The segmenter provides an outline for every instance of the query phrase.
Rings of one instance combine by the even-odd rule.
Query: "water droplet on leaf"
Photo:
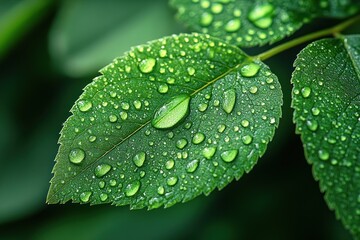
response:
[[[236,157],[238,153],[238,150],[228,150],[230,151],[226,151],[222,153],[220,154],[222,155],[220,155],[223,161],[228,162],[232,162]]]
[[[134,164],[138,167],[142,167],[145,161],[146,157],[146,156],[145,152],[141,152],[137,154],[133,157],[133,160]]]
[[[145,59],[140,62],[139,67],[140,71],[144,73],[148,73],[152,72],[154,67],[156,63],[156,60],[153,58],[147,58],[149,59]]]
[[[265,3],[261,5],[256,5],[249,13],[248,17],[251,22],[255,25],[260,28],[266,29],[266,28],[270,27],[273,21],[272,17],[274,10],[274,6],[268,3]]]
[[[176,147],[179,149],[183,149],[187,144],[188,143],[186,139],[182,138],[184,139],[179,139],[176,143]]]
[[[125,195],[128,197],[134,196],[138,191],[140,189],[140,185],[141,185],[140,181],[135,181],[129,184],[125,187]]]
[[[330,155],[326,150],[319,150],[318,153],[318,155],[320,159],[325,161],[329,159]]]
[[[227,113],[231,113],[235,105],[236,99],[236,93],[235,89],[228,89],[223,93],[224,99],[223,105],[222,106],[223,110]]]
[[[240,19],[233,19],[226,23],[225,28],[226,31],[229,32],[235,32],[240,29],[241,25],[241,23]]]
[[[83,161],[85,157],[85,152],[81,149],[78,148],[71,150],[69,154],[69,158],[70,162],[74,163],[75,164],[79,164]]]
[[[194,144],[199,144],[204,141],[205,137],[206,136],[202,133],[196,133],[193,138],[192,141]]]
[[[199,163],[199,161],[198,160],[194,160],[190,162],[189,162],[186,167],[186,171],[190,173],[191,173],[195,172],[198,167]]]
[[[207,159],[211,159],[214,155],[216,151],[216,147],[207,147],[205,148],[204,148],[202,152],[203,156]]]
[[[170,128],[174,126],[183,119],[184,119],[187,114],[189,110],[190,96],[185,94],[182,94],[177,96],[173,98],[167,103],[161,107],[160,108],[155,114],[153,121],[152,119],[152,124],[154,128],[163,129]]]
[[[242,76],[247,77],[251,77],[255,76],[258,72],[260,68],[261,67],[257,64],[253,63],[250,63],[245,65],[241,68],[240,72]]]
[[[172,176],[174,177],[171,177],[167,179],[167,183],[169,186],[173,186],[177,183],[178,179],[176,176]]]
[[[249,145],[252,141],[252,137],[250,135],[246,135],[242,137],[242,140],[244,144]]]
[[[84,112],[89,111],[92,107],[92,102],[85,100],[80,100],[77,104],[78,107],[80,111]]]
[[[105,175],[110,171],[112,167],[110,165],[106,164],[101,164],[96,167],[94,173],[95,171],[95,176],[99,178],[104,176]]]
[[[80,194],[80,200],[85,203],[89,201],[92,194],[92,192],[87,191],[89,192],[84,192]]]
[[[308,98],[310,96],[311,92],[311,88],[307,87],[303,87],[301,90],[301,93],[304,98]]]

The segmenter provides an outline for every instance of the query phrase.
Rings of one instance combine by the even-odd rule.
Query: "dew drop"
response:
[[[218,125],[217,129],[219,133],[225,132],[224,131],[226,127],[227,126],[223,124],[219,124],[221,125]]]
[[[207,12],[205,12],[201,15],[200,24],[205,27],[208,26],[212,23],[213,19],[213,15]]]
[[[192,141],[194,144],[199,144],[204,141],[205,137],[205,136],[204,134],[199,132],[200,133],[196,133],[193,138]]]
[[[169,88],[167,84],[166,83],[164,84],[159,85],[158,90],[159,93],[163,93],[163,94],[168,92]]]
[[[242,137],[242,142],[247,145],[248,145],[252,142],[253,138],[249,135],[246,135]]]
[[[194,75],[196,70],[192,67],[188,67],[187,70],[188,74],[191,76],[193,76]]]
[[[326,150],[319,150],[318,153],[318,155],[320,159],[325,161],[329,159],[330,155]]]
[[[240,19],[233,19],[226,23],[225,28],[226,31],[229,32],[235,32],[240,29],[241,25],[241,23]]]
[[[99,188],[103,189],[105,186],[105,182],[104,181],[100,181],[98,184]]]
[[[125,187],[125,195],[128,197],[134,196],[138,191],[140,189],[140,185],[141,185],[140,181],[137,180],[129,184]]]
[[[73,163],[74,164],[79,164],[83,161],[85,157],[85,153],[82,149],[76,148],[72,150],[71,150],[69,154],[69,161]]]
[[[106,164],[102,164],[98,165],[95,169],[94,174],[95,172],[95,176],[99,178],[104,176],[105,175],[110,171],[112,167],[110,165]]]
[[[182,138],[183,139],[179,139],[176,143],[176,147],[179,149],[183,149],[187,144],[188,143],[186,139]]]
[[[104,193],[101,193],[100,196],[100,200],[103,202],[107,200],[108,199],[108,195]]]
[[[186,94],[182,94],[177,96],[173,98],[167,103],[161,107],[159,109],[155,114],[153,119],[152,122],[152,126],[159,129],[163,129],[170,128],[174,126],[183,119],[184,119],[187,114],[189,110],[190,96]]]
[[[223,161],[226,162],[231,162],[235,159],[238,154],[238,150],[234,150],[236,149],[232,150],[229,150],[221,153],[221,155],[220,155]]]
[[[137,154],[133,157],[133,160],[134,164],[138,167],[142,167],[145,161],[146,157],[146,153],[145,152],[141,152]]]
[[[156,63],[156,60],[153,58],[147,58],[149,59],[145,59],[140,62],[139,67],[140,71],[144,73],[148,73],[152,72],[154,67]]]
[[[121,108],[124,110],[128,110],[130,108],[130,104],[126,102],[122,102],[121,104]]]
[[[84,192],[80,194],[80,200],[85,203],[89,201],[92,194],[92,192],[88,191],[86,192]]]
[[[303,87],[301,90],[301,93],[304,98],[308,98],[310,96],[311,92],[311,88],[307,87]]]
[[[133,104],[135,108],[135,109],[139,110],[140,109],[142,105],[140,101],[139,100],[135,100],[134,99]]]
[[[250,63],[245,65],[241,68],[240,72],[242,76],[247,77],[252,77],[256,75],[260,69],[260,66],[258,64],[252,63]]]
[[[248,17],[251,22],[255,25],[260,28],[266,29],[266,28],[270,27],[273,21],[272,17],[274,10],[274,6],[268,3],[266,3],[261,5],[256,5],[249,13]]]
[[[89,142],[93,142],[96,141],[97,137],[92,135],[90,137],[89,135],[89,139],[88,137]]]
[[[201,112],[207,111],[205,110],[208,108],[208,104],[204,103],[201,103],[198,105],[198,110]]]
[[[223,5],[220,3],[215,3],[211,6],[211,10],[214,14],[218,14],[222,12],[223,10]]]
[[[250,123],[249,122],[248,120],[243,120],[242,119],[241,124],[243,127],[248,127]]]
[[[316,116],[320,114],[320,110],[318,108],[314,107],[311,109],[313,115]]]
[[[249,92],[253,94],[257,93],[258,89],[256,86],[251,86],[249,90]]]
[[[203,156],[207,159],[211,159],[214,155],[216,151],[216,147],[207,147],[203,149],[202,152]]]
[[[85,112],[89,111],[92,107],[92,102],[85,100],[80,100],[77,104],[78,107],[80,111]]]
[[[159,186],[157,190],[157,192],[159,195],[163,195],[165,192],[165,190],[163,186]]]
[[[186,167],[186,171],[190,173],[191,173],[195,172],[199,165],[199,161],[198,160],[194,160],[190,162],[189,162]]]
[[[120,117],[122,120],[126,120],[128,117],[128,113],[126,112],[120,112]]]
[[[176,176],[172,176],[174,177],[171,177],[167,179],[167,183],[169,186],[173,186],[177,183],[178,179]]]
[[[228,89],[223,93],[224,101],[222,105],[223,110],[227,113],[231,113],[235,105],[236,99],[236,93],[235,89]]]
[[[111,179],[109,182],[109,185],[113,187],[116,186],[117,182],[115,179]]]
[[[307,123],[306,124],[309,130],[314,131],[316,131],[318,128],[318,122],[315,120],[309,120],[305,122]]]
[[[117,121],[118,118],[116,117],[118,116],[112,115],[109,116],[109,121],[113,123]]]
[[[167,54],[167,50],[163,49],[162,48],[159,52],[159,56],[163,58],[164,56],[165,58]]]
[[[175,163],[175,161],[171,159],[172,160],[168,160],[165,164],[166,169],[170,170],[171,169],[174,167]]]

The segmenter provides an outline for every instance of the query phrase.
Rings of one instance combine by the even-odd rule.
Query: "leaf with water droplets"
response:
[[[276,77],[265,64],[248,56],[238,48],[207,35],[194,33],[168,37],[136,47],[101,70],[102,75],[96,78],[88,85],[71,110],[73,115],[67,120],[61,132],[60,144],[47,201],[51,203],[64,203],[68,201],[93,204],[110,203],[117,205],[129,205],[133,208],[157,208],[161,206],[169,207],[176,203],[187,201],[203,193],[208,194],[216,188],[223,188],[234,179],[239,179],[245,172],[249,172],[264,153],[268,142],[271,140],[281,115],[282,93]]]
[[[320,181],[321,190],[325,192],[325,198],[330,208],[335,210],[336,214],[343,222],[346,227],[358,238],[360,237],[360,120],[360,35],[356,35],[330,39],[320,40],[309,45],[300,53],[295,63],[296,68],[293,74],[292,80],[294,84],[292,105],[295,110],[294,120],[297,126],[297,131],[301,136],[308,162],[313,165],[313,171],[315,179]]]
[[[171,5],[178,10],[177,16],[179,20],[187,25],[192,30],[207,33],[213,36],[222,38],[233,44],[249,47],[278,41],[298,30],[302,25],[317,17],[335,17],[337,18],[346,17],[354,14],[360,10],[360,2],[356,0],[343,1],[337,0],[305,0],[299,1],[279,0],[267,1],[231,0],[170,0]]]

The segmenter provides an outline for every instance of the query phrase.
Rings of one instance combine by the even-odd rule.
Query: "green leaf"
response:
[[[176,22],[166,0],[157,0],[149,1],[145,0],[129,1],[105,0],[79,0],[75,1],[70,0],[63,1],[50,32],[49,42],[51,55],[57,66],[67,75],[75,77],[84,76],[95,73],[98,69],[111,61],[120,54],[126,51],[132,46],[137,45],[150,40],[155,39],[175,33],[184,32],[183,28]]]
[[[301,134],[308,162],[313,165],[313,171],[315,179],[320,181],[321,190],[325,193],[325,199],[331,209],[335,209],[337,215],[358,239],[360,235],[360,124],[360,35],[354,35],[332,39],[327,39],[318,41],[307,46],[299,55],[295,63],[296,69],[293,74],[292,80],[294,84],[292,105],[295,110],[294,120],[297,126],[297,132]]]
[[[235,178],[239,179],[244,172],[249,172],[264,152],[273,135],[281,114],[282,95],[279,83],[266,65],[249,57],[239,49],[209,36],[195,33],[191,35],[186,34],[164,38],[136,47],[101,70],[102,75],[96,78],[86,88],[72,109],[73,115],[67,120],[61,133],[59,150],[48,196],[48,203],[63,203],[69,201],[95,204],[110,203],[117,205],[130,204],[132,208],[156,208],[162,205],[168,207],[178,202],[185,202],[203,193],[208,194],[216,188],[221,189]],[[171,113],[175,119],[171,120]],[[172,123],[167,125],[168,119]]]
[[[278,41],[293,33],[304,24],[316,17],[326,16],[331,17],[345,17],[356,13],[360,8],[360,4],[358,0],[354,0],[346,2],[335,0],[324,0],[320,1],[316,0],[292,1],[286,0],[263,1],[233,0],[170,0],[171,5],[178,10],[177,16],[179,20],[195,31],[207,33],[214,36],[223,38],[230,43],[245,47],[261,45]]]

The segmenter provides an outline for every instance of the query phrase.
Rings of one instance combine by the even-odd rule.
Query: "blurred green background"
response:
[[[174,18],[175,11],[168,6],[167,0],[70,0],[66,1],[36,0],[0,0],[0,232],[0,239],[183,239],[335,239],[351,239],[350,235],[327,207],[316,183],[312,178],[311,167],[305,161],[299,136],[295,135],[290,100],[292,63],[302,46],[283,53],[266,62],[278,76],[284,91],[283,117],[278,131],[267,152],[251,173],[220,191],[215,191],[208,197],[202,196],[190,202],[166,209],[129,211],[129,207],[95,206],[69,204],[61,205],[46,205],[45,200],[55,156],[58,148],[57,141],[63,123],[69,115],[69,110],[82,91],[83,87],[98,75],[97,70],[109,63],[114,58],[121,55],[132,46],[164,36],[187,31]],[[337,23],[333,20],[319,20],[297,32],[296,36]],[[245,49],[249,54],[258,53],[269,47]]]

